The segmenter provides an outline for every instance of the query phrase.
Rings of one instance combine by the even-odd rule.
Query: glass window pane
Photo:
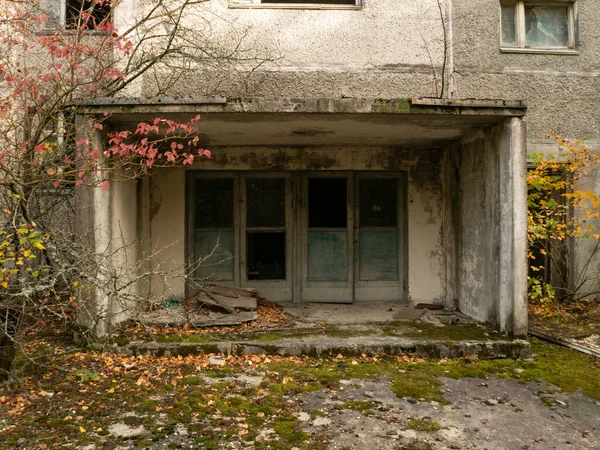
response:
[[[311,231],[308,237],[308,272],[309,280],[314,281],[347,281],[347,231]]]
[[[194,235],[194,275],[196,279],[204,279],[212,281],[230,281],[234,279],[234,235],[232,231],[196,231]]]
[[[229,178],[217,179],[206,178],[195,180],[195,214],[194,218],[195,228],[233,228],[233,179]]]
[[[556,5],[542,6],[529,6],[525,5],[525,12],[526,45],[533,47],[569,47],[569,30],[568,7]]]
[[[360,227],[396,227],[397,223],[397,179],[361,179],[359,185],[359,202]]]
[[[285,233],[281,232],[247,232],[247,257],[248,261],[247,276],[248,280],[282,280],[286,278],[285,261]]]
[[[247,207],[247,227],[281,227],[285,226],[285,179],[281,178],[247,178],[246,183]]]
[[[516,46],[517,44],[516,32],[515,17],[515,5],[503,5],[501,8],[502,36],[502,45],[507,46]]]
[[[308,198],[309,227],[312,228],[346,228],[347,224],[347,189],[346,178],[314,178],[308,180],[309,200]]]
[[[359,250],[360,254],[359,267],[360,280],[398,280],[398,233],[395,229],[394,231],[361,231]]]

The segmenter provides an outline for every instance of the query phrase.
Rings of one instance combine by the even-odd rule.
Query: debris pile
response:
[[[239,327],[256,329],[269,328],[287,324],[294,319],[291,315],[284,313],[280,306],[266,299],[259,297],[255,289],[245,289],[228,287],[214,284],[208,284],[201,287],[196,294],[184,301],[176,299],[169,299],[164,302],[162,307],[146,313],[137,320],[147,326],[172,327],[182,327],[186,329],[205,329],[215,327]]]

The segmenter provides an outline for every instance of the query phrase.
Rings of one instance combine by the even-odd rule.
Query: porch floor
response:
[[[289,356],[296,355],[318,356],[322,355],[367,356],[386,355],[414,355],[427,358],[518,358],[531,356],[529,342],[519,339],[509,339],[501,333],[481,324],[458,312],[445,310],[433,311],[418,309],[403,303],[379,303],[332,304],[283,304],[284,312],[297,316],[283,327],[246,328],[214,330],[200,334],[182,331],[154,336],[152,341],[135,339],[125,343],[103,346],[104,350],[127,354],[152,354],[158,356],[171,356],[203,353],[214,354],[263,354]]]
[[[342,325],[391,322],[396,321],[411,321],[423,319],[425,321],[431,316],[440,318],[452,316],[464,323],[470,323],[474,321],[463,314],[443,310],[431,311],[416,308],[412,305],[400,302],[360,302],[351,304],[315,303],[303,303],[299,304],[285,303],[278,303],[284,308],[284,312],[298,317],[300,322],[321,323],[337,325]]]

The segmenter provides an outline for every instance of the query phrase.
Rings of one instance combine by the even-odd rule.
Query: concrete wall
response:
[[[417,95],[434,96],[439,92],[443,50],[442,27],[436,0],[387,0],[365,1],[363,8],[350,10],[338,9],[333,10],[264,8],[229,8],[230,0],[212,0],[190,11],[186,19],[187,24],[199,33],[192,39],[199,39],[196,45],[210,50],[212,54],[225,54],[238,47],[231,57],[217,61],[203,54],[206,63],[198,65],[198,70],[178,73],[182,77],[164,91],[172,77],[172,71],[159,69],[150,76],[145,77],[141,94],[151,96],[157,93],[176,95],[224,94],[231,97],[242,95],[296,97],[377,97],[394,98]],[[126,14],[127,6],[122,4],[120,14]],[[259,65],[259,69],[249,77],[250,70]],[[133,0],[126,0],[126,4],[134,5]]]
[[[478,320],[490,322],[505,332],[518,335],[525,335],[527,331],[526,285],[527,269],[526,251],[527,247],[525,130],[521,119],[513,118],[504,123],[464,139],[455,150],[459,152],[460,163],[457,175],[458,196],[455,203],[457,210],[453,227],[456,244],[447,249],[456,251],[453,259],[458,269],[455,280],[448,276],[449,291],[456,292],[459,310]]]
[[[442,152],[438,150],[411,151],[399,149],[323,148],[299,149],[230,147],[215,149],[213,160],[199,162],[193,169],[200,170],[254,170],[258,168],[264,170],[312,170],[316,169],[339,170],[408,170],[408,281],[409,297],[412,302],[443,302],[444,291],[442,213],[442,191],[440,173],[440,160]],[[156,210],[151,222],[151,247],[160,251],[153,264],[155,270],[169,271],[173,274],[180,273],[184,265],[185,249],[185,171],[181,169],[164,169],[156,169],[151,178],[152,207]],[[183,277],[173,276],[167,283],[159,277],[152,278],[152,291],[154,295],[183,297],[185,286]],[[300,156],[285,166],[281,166],[280,151],[297,152]],[[317,159],[327,167],[316,165]]]

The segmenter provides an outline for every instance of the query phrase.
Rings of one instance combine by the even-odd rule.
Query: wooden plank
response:
[[[218,285],[212,284],[208,284],[210,285],[205,285],[203,289],[211,293],[232,298],[247,297],[252,297],[256,295],[256,290],[251,288],[247,289],[243,289],[232,287]]]
[[[257,310],[257,297],[241,297],[235,298],[222,295],[218,295],[211,292],[209,295],[211,299],[217,301],[220,306],[224,307],[224,309],[234,309]]]
[[[600,352],[595,350],[573,342],[568,341],[564,339],[550,335],[536,329],[530,328],[528,334],[546,341],[550,342],[567,347],[592,356],[600,358]]]

